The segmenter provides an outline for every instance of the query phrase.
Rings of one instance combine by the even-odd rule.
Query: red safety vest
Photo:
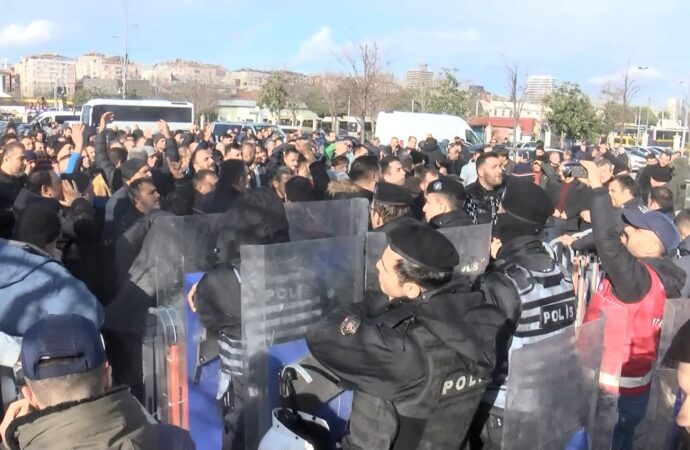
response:
[[[624,303],[616,297],[608,278],[603,280],[588,307],[584,319],[585,323],[598,319],[603,312],[606,317],[601,370],[599,382],[602,388],[606,391],[623,395],[637,395],[649,390],[651,381],[652,365],[656,358],[666,297],[665,289],[657,273],[645,264],[651,279],[651,285],[647,294],[637,303]]]

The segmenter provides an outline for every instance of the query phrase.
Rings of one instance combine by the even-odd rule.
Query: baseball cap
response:
[[[40,380],[68,375],[88,372],[102,365],[106,360],[105,352],[99,332],[94,323],[85,317],[73,314],[66,315],[49,315],[35,323],[24,334],[22,342],[21,361],[25,377],[30,380]],[[55,365],[40,366],[42,360],[69,358],[73,359],[70,363]]]
[[[680,234],[671,220],[662,213],[648,210],[645,206],[641,205],[637,207],[624,209],[622,213],[624,220],[632,226],[636,228],[653,231],[661,241],[665,248],[667,253],[674,251],[679,246],[681,241]]]

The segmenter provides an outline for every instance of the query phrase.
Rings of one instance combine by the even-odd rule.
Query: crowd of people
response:
[[[104,113],[95,130],[79,125],[32,130],[19,137],[11,124],[0,139],[0,259],[3,268],[0,278],[0,340],[3,366],[23,369],[22,397],[9,406],[0,425],[2,444],[11,449],[85,448],[189,449],[195,446],[186,430],[157,423],[142,407],[141,346],[145,311],[157,301],[136,305],[124,287],[152,229],[160,217],[220,214],[221,220],[217,263],[190,291],[189,302],[209,334],[216,337],[232,401],[224,406],[224,449],[243,448],[241,416],[244,393],[242,363],[222,356],[241,344],[239,245],[281,243],[291,239],[283,204],[361,198],[369,201],[370,229],[387,234],[386,249],[377,264],[381,291],[361,302],[329,312],[308,331],[306,341],[315,362],[355,391],[349,432],[341,444],[348,449],[500,449],[511,352],[555,336],[576,323],[578,303],[571,270],[551,249],[556,246],[598,256],[605,276],[583,312],[584,324],[598,319],[606,306],[615,305],[629,314],[606,321],[600,380],[600,390],[618,395],[617,414],[611,449],[631,449],[646,409],[666,299],[689,296],[690,210],[684,209],[689,163],[682,151],[648,155],[646,167],[632,175],[626,151],[603,144],[547,152],[540,141],[533,152],[522,152],[494,142],[475,150],[458,137],[443,146],[432,136],[360,144],[337,138],[335,132],[279,136],[271,129],[234,129],[215,137],[211,128],[172,131],[162,119],[156,131],[112,127],[113,113]],[[474,280],[457,273],[459,250],[438,230],[491,223],[490,265]],[[688,393],[689,330],[681,330],[672,351],[681,368],[680,387]],[[677,420],[680,427],[690,426],[685,401]],[[619,329],[627,330],[622,343],[612,344],[608,338]],[[460,389],[460,382],[446,385],[450,375],[475,381]]]

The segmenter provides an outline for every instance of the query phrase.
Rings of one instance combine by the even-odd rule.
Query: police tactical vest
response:
[[[472,371],[456,352],[437,339],[423,326],[416,326],[407,333],[419,346],[425,358],[426,376],[421,390],[417,395],[401,400],[390,402],[357,390],[354,392],[350,425],[351,433],[343,442],[344,449],[401,449],[409,450],[458,449],[465,438],[473,417],[484,394],[488,382],[472,375]],[[414,324],[414,318],[407,319]],[[401,435],[406,437],[398,439]]]
[[[575,321],[577,304],[571,277],[564,268],[554,261],[552,267],[543,271],[533,271],[514,263],[504,262],[497,265],[499,270],[513,283],[519,295],[521,304],[520,313],[512,339],[509,353],[515,350],[550,337],[561,332]],[[506,384],[504,381],[493,405],[505,409],[505,400]]]

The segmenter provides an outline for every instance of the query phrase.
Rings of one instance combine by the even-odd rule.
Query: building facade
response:
[[[243,69],[231,71],[227,74],[225,84],[230,86],[238,90],[259,91],[267,83],[271,73],[270,71],[265,71],[241,68]]]
[[[541,103],[544,98],[554,92],[556,85],[555,77],[548,75],[536,75],[534,76],[529,76],[527,80],[526,92],[525,97],[525,101],[529,103]]]
[[[95,53],[88,53],[77,58],[75,70],[76,74],[76,80],[80,80],[84,78],[111,80],[120,80],[122,77],[123,64],[121,56],[107,56],[103,54]],[[141,67],[137,64],[129,61],[127,65],[127,79],[141,79]]]
[[[406,71],[405,82],[405,87],[412,89],[418,89],[432,87],[434,83],[434,73],[428,70],[428,65],[422,64],[416,69]]]
[[[43,96],[48,97],[52,97],[56,91],[56,87],[60,86],[65,88],[67,97],[73,95],[75,90],[76,76],[76,60],[55,54],[41,54],[22,58],[16,65],[15,70],[20,82],[21,97],[25,97],[34,98]]]
[[[228,70],[219,65],[205,64],[194,61],[176,59],[176,60],[155,64],[150,70],[146,70],[144,73],[148,80],[154,85],[160,85],[165,86],[183,83],[196,83],[213,85],[222,84]]]

